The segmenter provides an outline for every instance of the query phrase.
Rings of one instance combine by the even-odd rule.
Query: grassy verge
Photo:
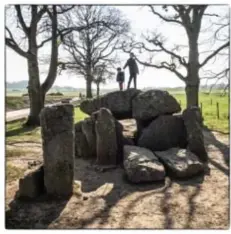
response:
[[[19,120],[21,121],[14,121],[16,122],[6,124],[6,143],[25,142],[41,142],[41,138],[40,127],[33,128],[27,127],[23,127],[24,120]],[[75,112],[74,121],[77,122],[87,117],[87,115],[82,112],[81,112],[79,108],[75,108]]]
[[[219,131],[226,133],[229,133],[229,97],[227,96],[220,96],[220,94],[219,93],[215,93],[208,95],[201,93],[200,92],[199,98],[199,102],[202,107],[202,114],[204,119],[204,123],[209,129]],[[172,93],[172,94],[180,103],[183,111],[186,107],[186,98],[185,94],[176,94]],[[218,119],[217,112],[217,102],[219,106],[219,117]]]

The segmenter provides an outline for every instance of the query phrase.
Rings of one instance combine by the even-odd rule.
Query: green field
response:
[[[19,142],[28,141],[39,142],[41,141],[40,128],[41,127],[32,128],[28,127],[24,127],[22,126],[25,121],[26,120],[18,120],[20,121],[16,121],[9,123],[6,124],[6,143],[15,142]],[[74,121],[75,123],[79,121],[84,119],[87,115],[80,111],[79,107],[75,108],[75,112]]]
[[[199,98],[200,106],[202,103],[202,114],[204,119],[204,123],[209,129],[214,130],[220,131],[224,133],[229,133],[229,95],[221,96],[220,93],[213,93],[209,95],[204,93],[200,93]],[[25,102],[22,97],[6,97],[6,109],[18,109],[27,107],[29,106],[25,106]],[[184,93],[178,92],[170,92],[178,101],[181,105],[182,110],[184,110],[186,106],[186,98]],[[54,101],[58,101],[63,98],[71,97],[71,93],[68,93],[68,95],[55,97],[55,96],[46,96],[47,103]],[[76,121],[84,118],[85,114],[78,109],[76,109],[75,117]],[[217,102],[219,105],[219,116],[217,116]],[[28,100],[26,103],[28,104]]]
[[[202,113],[204,120],[204,125],[208,127],[209,129],[214,130],[220,131],[224,133],[229,133],[229,96],[221,96],[220,93],[213,93],[209,95],[201,93],[200,92],[199,99],[200,107],[202,103]],[[186,98],[184,93],[181,94],[173,93],[172,94],[178,101],[181,105],[182,110],[184,110],[186,106]],[[217,112],[217,102],[219,105],[219,117],[218,119]]]

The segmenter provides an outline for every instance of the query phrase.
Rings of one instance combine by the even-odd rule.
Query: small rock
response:
[[[30,172],[29,173],[19,180],[19,187],[18,198],[27,199],[32,199],[37,197],[43,193],[44,191],[44,171],[43,166],[42,166]]]

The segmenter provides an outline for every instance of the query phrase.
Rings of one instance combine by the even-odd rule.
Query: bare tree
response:
[[[161,69],[165,69],[172,72],[181,80],[186,84],[186,90],[187,106],[198,106],[198,95],[200,80],[199,71],[220,52],[229,47],[229,41],[224,42],[206,56],[203,61],[199,61],[199,45],[198,41],[201,30],[202,22],[202,17],[218,17],[217,14],[206,13],[207,5],[177,5],[169,6],[163,5],[162,10],[157,11],[155,6],[149,6],[152,14],[158,17],[165,22],[177,25],[185,30],[188,41],[188,45],[185,46],[188,48],[188,55],[184,56],[179,53],[180,49],[180,45],[177,45],[173,48],[167,48],[166,41],[163,35],[155,32],[150,36],[144,36],[145,40],[145,43],[132,41],[129,45],[124,42],[122,47],[125,52],[129,52],[133,49],[137,49],[148,52],[152,55],[162,53],[169,56],[168,61],[162,61],[158,64],[152,63],[152,56],[149,61],[141,61],[140,59],[136,58],[139,63],[145,66]]]
[[[41,110],[44,106],[45,95],[54,83],[57,74],[58,60],[58,48],[60,44],[59,41],[74,30],[79,31],[92,26],[91,24],[78,26],[65,21],[66,19],[65,15],[74,8],[78,8],[78,6],[58,5],[54,5],[50,6],[46,5],[16,5],[7,7],[6,13],[10,11],[6,18],[7,20],[5,28],[6,32],[6,36],[5,41],[7,46],[27,60],[28,66],[28,71],[29,79],[28,90],[30,102],[30,112],[26,125],[40,125],[39,115]],[[46,63],[50,65],[45,80],[41,85],[40,80],[39,58],[38,54],[40,49],[45,48],[50,41],[51,47],[50,57]],[[96,22],[100,24],[104,22]]]
[[[6,35],[5,41],[7,46],[26,59],[28,64],[28,73],[29,77],[28,90],[30,102],[30,112],[26,125],[40,125],[39,116],[40,112],[44,105],[45,94],[52,86],[55,80],[57,71],[58,54],[57,37],[62,31],[58,32],[58,28],[57,15],[67,11],[74,7],[64,7],[55,5],[51,6],[44,5],[40,6],[36,5],[29,5],[25,6],[15,5],[12,10],[14,21],[18,30],[10,30],[10,25],[5,25]],[[38,57],[38,50],[44,46],[47,42],[51,42],[51,54],[49,64],[49,70],[46,78],[44,82],[40,85],[40,77]]]
[[[99,97],[100,93],[100,85],[102,84],[106,84],[107,81],[112,79],[115,75],[116,74],[111,71],[110,67],[104,63],[102,64],[100,64],[94,67],[93,76],[94,76],[93,81],[96,85],[97,89],[96,95],[97,93],[97,97]]]
[[[74,69],[77,74],[81,74],[86,80],[86,98],[92,98],[92,84],[94,81],[96,70],[104,64],[104,67],[110,66],[116,62],[116,56],[115,47],[123,37],[129,31],[129,22],[121,15],[120,11],[112,7],[104,6],[89,6],[80,6],[69,14],[66,21],[78,26],[94,24],[94,22],[104,22],[104,24],[96,23],[93,27],[80,31],[74,31],[63,38],[63,43],[64,49],[71,55],[64,61],[60,62],[60,66],[70,69]],[[97,83],[99,85],[99,79]]]

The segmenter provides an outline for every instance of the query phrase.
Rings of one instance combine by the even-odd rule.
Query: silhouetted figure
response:
[[[121,67],[117,68],[117,78],[116,79],[119,84],[119,88],[121,92],[123,90],[124,76],[124,72],[120,70],[122,69],[120,68]]]
[[[127,88],[128,90],[130,87],[130,85],[133,78],[134,81],[134,86],[135,90],[137,88],[136,85],[137,74],[139,74],[139,70],[136,62],[134,58],[134,54],[132,53],[130,53],[130,57],[127,61],[123,69],[125,69],[128,65],[129,69],[130,75]]]

